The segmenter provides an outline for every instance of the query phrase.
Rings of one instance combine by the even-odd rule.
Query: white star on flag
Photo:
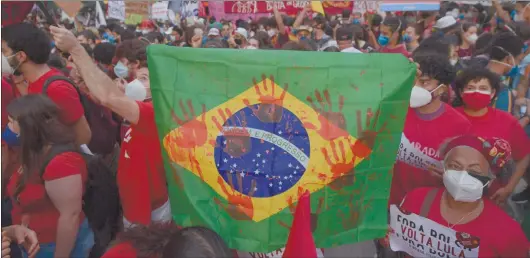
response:
[[[260,155],[262,154],[258,153],[256,155],[258,158],[262,156]]]
[[[253,172],[257,175],[259,174],[259,170],[257,169]]]
[[[228,161],[225,157],[223,161],[225,163],[227,163]]]
[[[237,164],[233,164],[232,167],[236,168],[237,166]]]
[[[244,171],[243,173],[242,171],[240,174],[241,177],[244,177],[245,175]]]
[[[293,166],[290,162],[288,165],[289,168],[292,168]]]

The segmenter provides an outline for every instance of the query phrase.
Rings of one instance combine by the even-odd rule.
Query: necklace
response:
[[[474,209],[460,218],[456,223],[451,224],[443,215],[444,214],[448,215],[447,214],[449,213],[448,210],[449,209],[447,205],[442,205],[441,209],[440,211],[442,216],[447,223],[449,228],[452,229],[457,225],[461,224],[462,222],[472,214],[476,213],[477,212],[481,212],[483,209],[483,201],[481,200],[478,206]],[[446,197],[447,192],[445,190],[442,196],[442,204],[448,201]]]

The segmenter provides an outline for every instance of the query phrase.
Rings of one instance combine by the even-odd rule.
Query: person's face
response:
[[[89,44],[88,39],[83,36],[84,35],[79,35],[77,38],[78,42],[81,44]]]
[[[15,52],[8,46],[6,41],[2,40],[1,49],[3,55],[6,56],[8,62],[12,69],[17,69],[17,71],[20,67],[28,58],[25,52],[21,51],[17,52]]]
[[[417,41],[419,38],[419,37],[416,33],[415,29],[412,27],[407,27],[407,28],[405,32],[413,41]]]
[[[437,80],[428,76],[420,76],[415,84],[415,86],[423,87],[422,88],[432,93],[433,98],[435,98],[438,96],[442,95],[445,89],[445,86],[440,86],[441,83]]]
[[[136,76],[137,71],[139,66],[139,61],[133,62],[129,61],[127,58],[123,57],[124,58],[119,59],[120,62],[127,67],[128,67],[129,71],[129,76]]]
[[[20,128],[18,122],[19,121],[14,120],[10,115],[8,118],[8,125],[7,125],[12,132],[18,135],[20,134]]]
[[[177,31],[172,31],[171,36],[172,36],[175,38],[175,42],[176,41],[180,40],[181,36]]]
[[[259,48],[259,41],[256,39],[250,39],[249,41],[249,45],[256,48]]]
[[[494,96],[495,92],[495,91],[488,80],[484,78],[485,79],[476,80],[472,80],[467,83],[463,90],[464,94],[466,92],[474,92],[479,91],[486,92],[490,92],[491,96]]]
[[[353,46],[352,44],[352,40],[339,40],[341,41],[337,41],[338,46],[341,51],[345,49],[349,48]]]
[[[488,162],[484,156],[478,151],[470,147],[464,146],[459,146],[449,151],[444,161],[444,168],[448,170],[465,171],[472,174],[489,177],[490,175],[489,171],[490,167]]]
[[[147,67],[141,67],[143,68],[139,68],[136,72],[136,79],[137,79],[146,87],[147,91],[147,98],[151,98],[150,82],[149,77],[149,71]]]
[[[230,27],[227,25],[223,25],[222,29],[221,34],[223,37],[229,37],[230,35]]]
[[[464,33],[466,38],[474,34],[477,34],[477,28],[476,26],[472,26],[470,27],[469,27],[467,31]]]
[[[380,29],[380,35],[381,35],[385,36],[389,38],[389,42],[390,42],[393,44],[395,44],[397,39],[395,35],[397,33],[394,33],[390,27],[383,24],[381,24]]]
[[[296,36],[298,40],[302,40],[309,39],[311,37],[311,33],[310,32],[305,30],[302,30],[297,32]]]

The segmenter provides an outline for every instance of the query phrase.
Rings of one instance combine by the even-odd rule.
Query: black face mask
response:
[[[486,185],[491,179],[491,178],[473,173],[470,173],[468,172],[469,175],[479,180],[485,187],[483,187],[483,196],[487,196],[488,191],[488,187]]]
[[[234,40],[237,45],[241,45],[242,43],[242,39],[234,39]]]

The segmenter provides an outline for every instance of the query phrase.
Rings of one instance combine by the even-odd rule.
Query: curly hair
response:
[[[451,64],[448,58],[441,55],[430,55],[432,56],[427,56],[416,61],[420,67],[421,73],[422,71],[422,76],[427,76],[437,80],[442,84],[448,85],[452,83],[456,75],[456,72],[454,68]]]
[[[495,90],[495,96],[491,99],[495,99],[500,90],[501,86],[501,82],[499,76],[486,68],[475,67],[471,67],[460,71],[455,81],[455,89],[456,97],[454,101],[453,106],[459,106],[463,105],[462,96],[463,91],[465,87],[469,82],[474,81],[478,81],[484,79],[488,80],[493,90]]]
[[[131,40],[126,40],[119,44],[116,48],[116,53],[115,55],[117,59],[126,58],[130,62],[134,62],[139,61],[141,67],[147,67],[147,49],[148,43],[142,40],[136,39],[129,39]]]

